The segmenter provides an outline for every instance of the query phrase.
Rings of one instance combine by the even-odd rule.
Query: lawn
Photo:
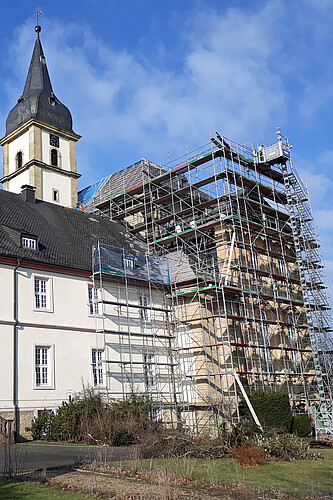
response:
[[[93,498],[86,495],[61,491],[61,488],[47,485],[43,486],[25,482],[21,483],[13,483],[0,480],[0,496],[1,500],[87,500],[87,498]]]
[[[132,469],[136,466],[139,470],[166,469],[178,476],[188,476],[204,482],[228,484],[241,483],[264,489],[276,489],[303,498],[307,496],[333,495],[333,450],[320,450],[320,454],[325,458],[318,460],[303,460],[291,462],[272,462],[259,467],[251,468],[237,467],[232,459],[218,459],[214,460],[208,459],[167,459],[141,460],[133,462],[123,462],[119,464],[123,467]]]

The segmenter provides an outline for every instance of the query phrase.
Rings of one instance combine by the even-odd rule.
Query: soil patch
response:
[[[65,491],[82,492],[102,498],[118,500],[206,500],[222,499],[237,500],[258,500],[264,498],[268,500],[291,500],[297,498],[280,492],[255,489],[245,485],[230,485],[208,484],[185,478],[176,478],[166,471],[162,470],[151,473],[139,473],[125,474],[121,469],[109,468],[106,470],[101,469],[97,471],[87,470],[83,472],[73,471],[60,475],[53,471],[48,471],[48,481],[52,484],[57,484]]]

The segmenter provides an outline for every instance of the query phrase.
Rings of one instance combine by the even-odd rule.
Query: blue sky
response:
[[[190,150],[208,142],[210,129],[239,142],[270,143],[275,142],[275,128],[278,124],[293,144],[292,155],[296,167],[309,184],[313,210],[320,230],[329,279],[333,287],[333,211],[332,202],[333,180],[333,40],[333,0],[260,0],[254,1],[194,0],[129,0],[122,2],[113,0],[43,1],[0,0],[1,13],[0,26],[0,129],[3,136],[5,119],[22,92],[34,42],[34,14],[41,9],[41,37],[55,93],[72,111],[75,131],[83,136],[78,145],[78,168],[82,176],[79,187],[83,187],[144,157],[159,164],[185,153],[186,146]]]

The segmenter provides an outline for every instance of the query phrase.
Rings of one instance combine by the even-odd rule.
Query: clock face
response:
[[[59,137],[53,134],[50,134],[50,145],[55,147],[59,148]]]

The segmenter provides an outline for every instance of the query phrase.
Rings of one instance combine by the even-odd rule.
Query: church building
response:
[[[88,387],[98,390],[106,400],[126,398],[135,392],[151,396],[152,405],[151,418],[195,432],[213,433],[224,424],[236,424],[242,419],[242,401],[246,402],[256,423],[261,426],[247,395],[258,390],[287,393],[294,415],[305,414],[312,416],[317,435],[333,436],[332,329],[320,248],[307,191],[291,161],[290,143],[278,127],[276,144],[257,148],[237,143],[217,134],[205,145],[162,168],[144,159],[77,192],[76,143],[81,137],[73,131],[71,112],[54,94],[40,39],[41,28],[36,26],[36,40],[23,93],[7,118],[5,135],[0,141],[4,152],[0,196],[0,340],[2,355],[0,366],[0,436],[3,421],[13,421],[15,435],[29,437],[25,429],[40,410],[56,411],[64,400]]]

